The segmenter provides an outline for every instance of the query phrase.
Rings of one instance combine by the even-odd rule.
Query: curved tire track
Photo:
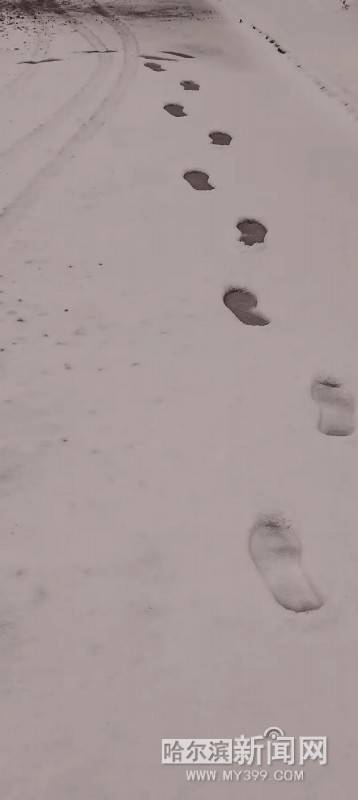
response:
[[[3,151],[0,152],[0,164],[3,159],[12,155],[38,137],[39,134],[45,132],[48,136],[52,127],[61,123],[62,119],[66,119],[72,108],[77,111],[80,103],[84,96],[95,88],[93,84],[101,83],[109,70],[113,55],[108,60],[100,53],[101,58],[97,60],[97,65],[83,85],[55,111],[51,114],[49,118],[40,123],[28,133],[16,140]],[[101,49],[105,49],[105,45],[103,41],[86,26],[77,27],[72,26],[73,30],[76,30],[86,42],[94,48]]]
[[[41,167],[25,186],[6,206],[0,213],[0,226],[3,231],[9,231],[13,225],[35,199],[46,183],[58,173],[70,158],[74,157],[79,147],[92,138],[105,123],[120,101],[134,78],[137,66],[138,50],[136,39],[127,25],[121,21],[112,20],[103,8],[97,3],[98,12],[103,15],[119,37],[123,48],[123,60],[114,81],[114,85],[108,90],[92,112],[80,123],[75,130],[56,151],[50,160]],[[18,148],[26,146],[28,139],[36,139],[41,135],[50,138],[51,129],[58,125],[59,117],[67,117],[73,106],[77,116],[80,101],[90,97],[99,83],[99,89],[110,69],[113,55],[100,53],[99,65],[83,87],[64,104],[51,118],[47,123],[43,123],[30,133],[26,139],[11,146],[11,156]],[[78,32],[86,38],[87,42],[98,49],[106,48],[104,44],[95,33],[81,26]],[[0,157],[10,156],[8,151]]]

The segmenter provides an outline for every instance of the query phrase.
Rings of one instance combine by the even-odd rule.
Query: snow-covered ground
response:
[[[357,344],[358,161],[356,120],[247,24],[266,26],[257,1],[206,6],[155,4],[139,2],[83,8],[18,20],[11,14],[2,22],[0,151],[1,321],[1,492],[0,673],[1,680],[0,795],[7,800],[174,800],[230,797],[319,800],[354,797],[358,650],[357,432],[347,437],[325,436],[319,429],[319,408],[310,393],[315,378],[330,375],[347,387],[343,400],[358,396]],[[277,725],[290,736],[328,736],[329,765],[307,764],[304,783],[234,783],[186,782],[184,767],[160,765],[161,738],[256,736]],[[302,547],[303,568],[323,601],[321,609],[296,615],[276,602],[249,553],[249,533],[258,515],[279,514],[291,521]],[[222,302],[226,288],[249,289],[270,325],[243,325]],[[249,248],[239,241],[238,221],[245,217],[258,219],[268,230],[264,243]],[[206,172],[214,191],[196,192],[182,176],[190,169]],[[281,590],[292,565],[278,554],[269,579]],[[216,130],[232,135],[230,146],[214,146],[208,135]],[[181,104],[186,116],[173,117],[163,109],[167,103]],[[170,50],[194,57],[156,61]],[[185,91],[182,80],[199,83],[199,91]],[[257,17],[239,22],[249,4]]]
[[[338,100],[358,118],[358,83],[357,79],[358,61],[357,39],[358,35],[358,0],[347,0],[348,8],[344,7],[342,0],[217,0],[226,6],[230,4],[234,17],[243,17],[246,23],[253,25],[263,34],[275,39],[286,53],[316,84]]]

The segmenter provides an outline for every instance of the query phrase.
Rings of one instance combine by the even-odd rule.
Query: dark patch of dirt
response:
[[[65,15],[69,9],[65,3],[60,3],[55,0],[17,0],[6,0],[6,7],[15,10],[13,11],[20,10],[28,15],[35,16],[42,13],[54,15]]]
[[[137,2],[121,3],[113,3],[113,11],[122,17],[137,18],[143,18],[163,20],[174,19],[198,19],[210,17],[214,15],[213,9],[206,3],[201,0],[192,3],[186,0],[180,3],[172,2],[152,2],[149,0],[137,0]]]
[[[110,18],[122,17],[138,19],[149,18],[161,20],[176,19],[200,19],[214,16],[215,12],[206,0],[184,0],[180,3],[173,0],[129,0],[129,3],[124,0],[111,0],[104,5],[87,0],[49,0],[0,0],[0,23],[2,19],[2,11],[21,19],[23,15],[36,17],[43,14],[54,16],[65,16],[69,13],[99,15]]]

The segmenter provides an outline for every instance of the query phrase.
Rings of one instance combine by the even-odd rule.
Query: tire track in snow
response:
[[[69,160],[75,156],[78,148],[92,138],[105,123],[122,98],[127,88],[134,78],[137,64],[138,50],[136,39],[126,24],[121,21],[112,20],[107,11],[98,3],[96,7],[98,13],[104,16],[119,38],[123,51],[123,60],[115,78],[114,84],[99,101],[94,110],[79,123],[75,130],[56,151],[47,163],[42,166],[19,193],[6,206],[0,213],[0,226],[3,231],[9,231],[13,225],[35,199],[40,191],[45,187],[47,182],[57,174]],[[85,93],[90,99],[98,83],[100,88],[110,69],[110,61],[114,55],[101,53],[99,66],[82,89],[66,103],[66,109],[62,108],[56,114],[67,115],[72,106],[78,111],[79,96],[83,103]],[[104,44],[95,33],[83,30],[83,34],[88,42],[97,49],[105,48]],[[39,133],[45,135],[49,139],[50,131],[58,121],[57,115],[55,124],[52,116],[50,123],[44,124]],[[66,13],[66,17],[72,20],[72,16]],[[82,27],[79,31],[82,34]]]
[[[33,139],[37,139],[39,134],[43,132],[48,136],[53,125],[59,126],[63,118],[65,120],[73,109],[77,111],[80,103],[84,96],[95,88],[93,84],[98,82],[101,84],[109,69],[113,56],[111,55],[109,59],[103,58],[103,54],[100,53],[101,58],[97,61],[97,65],[83,85],[55,111],[51,115],[48,119],[41,122],[34,128],[22,137],[11,144],[5,150],[0,152],[0,161],[5,158],[17,153],[19,149],[32,142]],[[76,28],[72,25],[73,30],[76,30],[85,41],[94,48],[101,49],[105,49],[105,44],[100,38],[85,25]],[[33,66],[28,67],[34,75]]]

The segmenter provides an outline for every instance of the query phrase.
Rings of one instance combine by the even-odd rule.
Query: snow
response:
[[[316,375],[334,375],[357,398],[357,300],[358,194],[357,125],[340,104],[323,92],[239,18],[249,4],[240,0],[237,11],[223,1],[213,15],[175,19],[88,14],[26,22],[24,51],[5,52],[4,82],[18,77],[15,94],[4,88],[0,128],[2,265],[1,386],[2,437],[1,622],[0,628],[2,711],[0,790],[6,800],[98,800],[219,797],[221,787],[185,781],[185,768],[160,765],[160,738],[258,735],[274,724],[291,736],[328,735],[329,765],[308,764],[304,784],[225,785],[225,795],[252,797],[333,800],[346,782],[351,797],[355,771],[357,640],[357,436],[327,437],[318,431],[318,410],[309,393]],[[302,543],[304,567],[325,601],[321,610],[296,615],[277,605],[253,564],[248,549],[249,532],[257,515],[273,513],[290,520]],[[255,293],[259,311],[271,320],[267,327],[245,327],[225,306],[221,298],[230,285]],[[253,216],[269,229],[264,244],[249,247],[239,243],[238,220]],[[196,56],[164,64],[162,74],[145,69],[140,54],[158,55],[169,48]],[[45,37],[47,56],[65,60],[27,66],[16,64],[31,52],[29,37]],[[181,176],[188,170],[206,171],[215,191],[195,192]],[[208,136],[215,129],[232,135],[230,147],[214,147]],[[181,103],[188,116],[177,119],[164,112],[165,103]],[[89,39],[118,53],[78,55],[90,48]],[[249,8],[264,30],[263,5],[253,0]],[[7,21],[7,46],[18,46],[18,30]],[[197,80],[200,92],[183,91],[181,80]],[[272,15],[272,34],[279,41],[281,33]]]
[[[350,0],[348,9],[343,8],[341,0],[272,0],[224,0],[225,6],[229,3],[235,18],[243,17],[246,23],[253,25],[263,34],[275,39],[287,52],[287,56],[291,59],[319,86],[346,106],[357,119],[358,115],[357,52],[358,18],[358,0]]]

